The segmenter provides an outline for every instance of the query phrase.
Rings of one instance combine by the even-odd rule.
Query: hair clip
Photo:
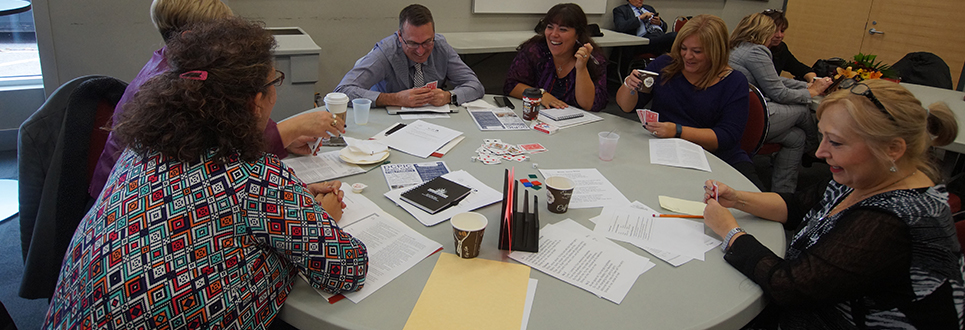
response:
[[[193,71],[189,71],[182,74],[178,76],[183,79],[192,80],[198,80],[202,81],[206,80],[208,76],[208,72],[206,71],[199,70],[195,70]]]

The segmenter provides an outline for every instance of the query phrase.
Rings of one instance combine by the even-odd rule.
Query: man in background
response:
[[[429,104],[436,106],[448,104],[460,104],[481,98],[485,93],[484,88],[473,71],[462,61],[454,49],[447,43],[442,35],[435,33],[431,12],[425,6],[414,4],[408,6],[401,11],[399,18],[399,31],[379,41],[370,52],[356,62],[356,66],[344,76],[335,91],[347,94],[350,99],[363,98],[372,99],[377,107],[394,106],[417,107]],[[449,92],[440,88],[448,81],[453,87]]]

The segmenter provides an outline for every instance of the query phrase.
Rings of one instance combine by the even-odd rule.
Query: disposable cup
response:
[[[473,258],[479,255],[482,240],[485,229],[488,223],[488,219],[482,214],[475,212],[458,213],[449,220],[452,226],[456,254],[463,258]]]
[[[610,161],[614,158],[619,137],[618,133],[610,132],[601,132],[598,134],[599,138],[599,159],[606,161]]]
[[[334,92],[332,93],[328,93],[324,98],[325,105],[327,110],[332,114],[336,115],[341,123],[345,123],[346,116],[347,106],[349,99],[347,95],[343,93]]]
[[[352,100],[353,106],[353,111],[354,121],[356,125],[366,125],[369,117],[369,113],[372,101],[368,99],[360,98]]]
[[[575,186],[574,182],[568,178],[559,176],[555,176],[544,179],[544,183],[546,184],[547,192],[546,198],[547,200],[547,207],[550,212],[557,213],[564,213],[568,210],[568,206]]]

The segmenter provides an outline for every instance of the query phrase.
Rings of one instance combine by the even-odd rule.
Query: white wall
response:
[[[75,77],[90,74],[105,74],[127,81],[132,79],[162,41],[149,19],[150,0],[33,0],[33,7],[37,29],[45,89],[49,93],[61,84]],[[310,34],[322,49],[316,90],[323,92],[332,90],[346,71],[379,40],[397,29],[398,12],[412,1],[388,0],[384,1],[304,0],[229,0],[229,4],[237,15],[266,22],[270,26],[299,26]],[[439,32],[515,30],[527,30],[533,27],[541,15],[519,14],[471,14],[472,0],[422,0],[423,4],[431,9]],[[665,19],[670,20],[679,15],[711,14],[721,16],[731,29],[746,14],[765,9],[783,7],[784,0],[755,1],[751,0],[654,0],[645,2],[656,8]],[[474,67],[490,91],[499,86],[511,56],[503,53]],[[608,13],[604,15],[589,15],[589,22],[612,28],[611,8],[624,4],[626,0],[607,0]]]

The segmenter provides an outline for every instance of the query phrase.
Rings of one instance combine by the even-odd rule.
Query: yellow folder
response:
[[[513,263],[489,260],[478,258],[464,259],[449,253],[442,252],[422,292],[405,325],[405,329],[518,329],[521,325],[531,267]]]

